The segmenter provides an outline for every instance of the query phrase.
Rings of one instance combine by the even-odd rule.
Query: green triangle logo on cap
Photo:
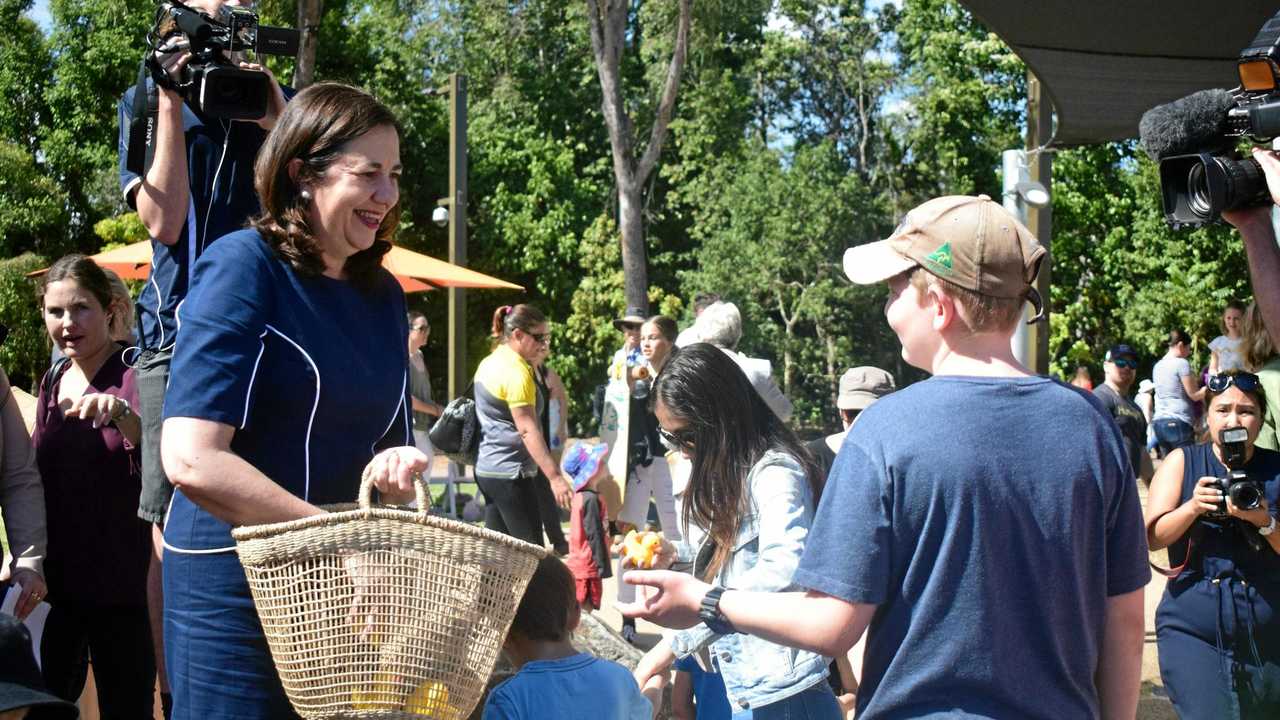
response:
[[[924,258],[924,262],[932,269],[939,274],[949,274],[953,269],[952,249],[949,242],[945,242],[933,252]]]

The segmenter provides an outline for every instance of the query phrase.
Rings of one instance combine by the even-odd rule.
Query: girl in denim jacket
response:
[[[651,396],[663,441],[692,460],[692,471],[681,514],[686,542],[665,546],[658,559],[658,567],[691,563],[694,575],[727,588],[772,591],[797,590],[791,579],[801,557],[823,481],[807,452],[764,402],[735,363],[716,347],[700,342],[676,353],[657,377]],[[642,659],[634,674],[642,686],[653,674],[665,673],[674,660],[695,654],[723,675],[734,720],[779,718],[840,719],[839,707],[825,680],[829,658],[740,634],[718,635],[703,623],[668,635]]]

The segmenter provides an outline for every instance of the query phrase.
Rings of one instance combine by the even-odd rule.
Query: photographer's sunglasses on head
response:
[[[1261,387],[1259,377],[1253,373],[1242,373],[1232,374],[1220,374],[1209,377],[1207,385],[1208,389],[1215,394],[1223,392],[1233,385],[1245,392],[1256,392]]]

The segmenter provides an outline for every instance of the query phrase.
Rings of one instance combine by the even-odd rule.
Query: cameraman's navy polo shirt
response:
[[[179,313],[183,329],[176,345],[163,415],[209,420],[235,427],[231,450],[294,495],[317,505],[355,501],[362,471],[374,454],[385,447],[412,445],[407,356],[403,347],[408,331],[404,294],[393,275],[382,269],[377,287],[363,292],[344,280],[299,276],[289,264],[279,259],[256,231],[247,229],[222,237],[196,262],[191,294]],[[234,551],[228,525],[188,500],[179,488],[174,494],[165,529],[165,544],[174,551]]]
[[[140,331],[139,344],[143,349],[160,350],[172,348],[178,329],[176,310],[188,294],[191,267],[213,240],[244,227],[260,208],[254,185],[254,161],[268,133],[252,122],[220,120],[199,115],[184,103],[183,119],[190,185],[190,198],[186,222],[176,243],[170,246],[152,239],[152,260],[150,276],[137,301]],[[127,90],[118,105],[119,128],[118,151],[120,186],[129,207],[136,207],[134,192],[142,178],[126,169],[130,122],[136,85]],[[291,90],[283,88],[287,100],[293,94]]]

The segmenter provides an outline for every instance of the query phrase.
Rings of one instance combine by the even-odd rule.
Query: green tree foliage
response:
[[[882,318],[883,287],[854,288],[842,276],[840,260],[845,247],[886,236],[904,211],[935,195],[982,192],[998,197],[1000,151],[1021,146],[1027,71],[1019,59],[956,0],[698,0],[694,9],[687,60],[662,157],[642,194],[651,307],[680,318],[695,291],[717,291],[743,309],[745,353],[770,358],[795,403],[801,429],[833,428],[833,384],[844,367],[871,363],[893,371],[901,384],[921,376],[901,362],[898,345]],[[488,351],[488,324],[495,306],[526,300],[546,310],[555,328],[552,362],[568,383],[574,425],[590,430],[588,400],[620,338],[610,324],[624,305],[615,183],[585,7],[581,0],[326,0],[318,35],[317,78],[365,86],[395,109],[404,131],[400,245],[444,257],[446,234],[427,219],[447,189],[448,104],[432,92],[457,72],[469,81],[469,266],[525,285],[529,292],[469,292],[468,354],[473,365]],[[0,361],[27,381],[47,364],[47,346],[25,273],[68,251],[91,252],[144,237],[136,216],[121,205],[116,174],[116,100],[134,80],[155,6],[152,0],[50,0],[52,30],[46,37],[25,15],[32,0],[0,0],[0,90],[0,250],[5,258],[35,250],[0,267],[0,320],[15,329]],[[1130,142],[1055,153],[1051,353],[1055,372],[1098,362],[1108,344],[1125,339],[1156,357],[1171,326],[1184,326],[1202,345],[1215,335],[1222,304],[1249,294],[1240,240],[1226,227],[1174,234],[1162,222],[1154,167]],[[620,76],[628,110],[645,138],[671,55],[676,2],[632,2]],[[444,294],[411,296],[438,330],[427,356],[435,378],[445,376]],[[256,6],[267,24],[296,25],[297,0],[261,0]],[[290,58],[267,59],[282,81],[294,75]]]
[[[1099,368],[1107,346],[1124,341],[1143,351],[1148,365],[1164,353],[1169,331],[1177,326],[1193,335],[1196,362],[1208,363],[1207,343],[1218,334],[1221,310],[1229,300],[1249,297],[1247,266],[1240,240],[1229,227],[1220,225],[1191,232],[1175,232],[1167,227],[1159,206],[1157,167],[1130,142],[1076,149],[1055,156],[1052,310],[1050,348],[1054,372],[1065,377],[1081,364]]]
[[[36,140],[35,131],[48,116],[48,109],[44,95],[52,63],[43,35],[33,20],[22,14],[30,9],[33,0],[0,0],[0,26],[6,29],[0,36],[0,96],[5,99],[0,105],[0,138],[13,143],[22,148],[32,147]]]
[[[101,241],[99,252],[147,240],[149,236],[145,227],[136,212],[131,212],[100,220],[94,226],[94,233]]]
[[[56,251],[65,213],[67,196],[58,183],[46,175],[27,151],[13,142],[0,139],[0,257],[12,257],[28,250]]]
[[[31,272],[47,266],[47,259],[31,252],[12,258],[0,260],[0,323],[9,328],[8,337],[0,348],[0,362],[14,385],[32,392],[48,365],[50,345],[36,298],[37,281],[26,276]]]
[[[49,41],[55,68],[44,95],[50,111],[49,121],[40,126],[39,149],[51,171],[69,197],[67,220],[68,245],[65,251],[93,249],[92,225],[100,218],[123,211],[116,172],[118,127],[116,103],[128,85],[136,80],[145,45],[145,36],[154,18],[155,4],[149,0],[51,0],[49,8],[54,24]]]
[[[906,210],[924,198],[945,194],[986,194],[999,198],[1000,155],[1003,150],[1020,147],[1026,91],[1025,65],[993,32],[980,25],[968,10],[954,0],[905,0],[896,21],[899,62],[906,81],[898,88],[903,96],[903,114],[899,131],[900,153],[905,166],[900,168],[900,179],[910,198],[902,210]]]
[[[893,350],[884,340],[880,289],[856,288],[844,279],[840,259],[846,247],[878,236],[884,214],[878,198],[856,174],[846,170],[840,150],[828,142],[798,149],[791,158],[754,142],[715,171],[721,193],[707,201],[696,217],[695,233],[701,240],[695,269],[685,274],[687,295],[696,290],[715,291],[739,305],[744,317],[743,351],[772,359],[782,387],[798,405],[797,417],[807,424],[833,420],[833,399],[839,374],[851,364],[874,364],[894,369]]]

